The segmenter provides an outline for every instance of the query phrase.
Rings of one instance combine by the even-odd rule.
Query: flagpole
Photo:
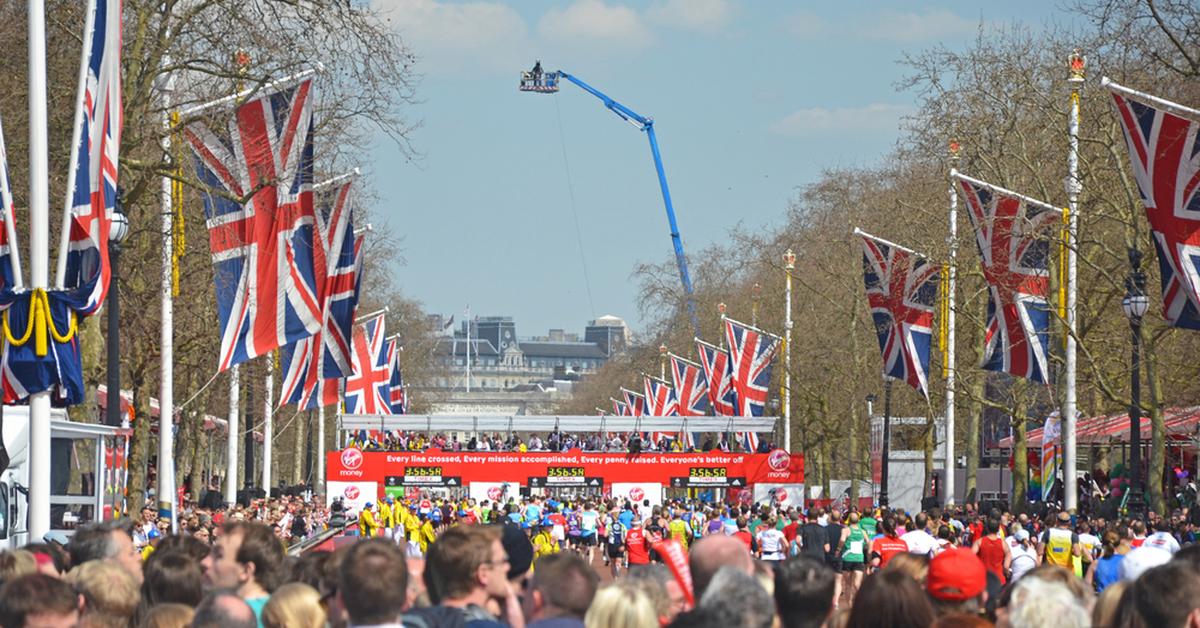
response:
[[[337,440],[339,447],[344,447],[345,443],[345,433],[342,427],[342,418],[344,411],[344,389],[345,379],[338,379],[338,386],[339,392],[335,415],[335,423],[338,434]]]
[[[1077,508],[1076,453],[1076,367],[1076,346],[1077,260],[1076,247],[1078,228],[1078,199],[1082,189],[1078,172],[1079,160],[1079,148],[1078,137],[1080,113],[1080,90],[1084,80],[1085,60],[1076,50],[1069,59],[1070,113],[1068,123],[1069,144],[1067,189],[1068,197],[1067,258],[1067,291],[1066,324],[1068,328],[1064,357],[1065,369],[1064,395],[1061,416],[1061,427],[1064,455],[1064,509],[1074,512]]]
[[[272,461],[274,376],[275,352],[266,355],[265,396],[263,461],[262,474],[262,487],[269,499],[271,497],[272,475],[271,469]]]
[[[795,265],[795,255],[789,247],[783,257],[785,265],[785,354],[785,376],[783,389],[784,403],[783,413],[784,425],[784,449],[791,453],[791,405],[790,401],[791,355],[792,333],[793,326],[792,313],[792,275]]]
[[[325,457],[326,451],[325,434],[326,424],[325,405],[321,402],[318,407],[317,454],[317,470],[316,477],[313,482],[314,486],[320,487],[320,494],[324,496],[326,491],[325,480]]]
[[[28,54],[29,118],[29,180],[30,252],[31,290],[48,289],[49,260],[48,165],[45,9],[44,0],[27,0],[29,40]],[[51,465],[50,392],[47,390],[30,395],[29,426],[30,450],[28,510],[29,541],[40,541],[50,529],[50,481]],[[28,316],[33,317],[32,305]]]
[[[229,390],[229,413],[227,421],[228,432],[227,447],[226,472],[225,499],[227,505],[233,505],[236,501],[237,479],[237,467],[238,459],[237,442],[239,415],[240,387],[240,369],[238,365],[234,365],[228,371],[230,377]]]
[[[723,350],[725,347],[725,329],[726,311],[727,305],[723,302],[717,304],[720,320],[718,338],[718,348]]]
[[[315,75],[316,73],[324,71],[324,66],[318,62],[315,68],[310,68],[275,81],[270,82],[258,87],[241,90],[236,93],[184,109],[180,113],[181,118],[186,119],[191,118],[212,108],[229,103],[237,103],[249,96],[259,93],[270,93],[300,82]]]
[[[1055,206],[1051,204],[985,181],[968,176],[952,168],[950,175],[953,179],[961,180],[1019,200],[1028,204],[1037,206],[1047,210],[1063,213],[1063,208]]]
[[[158,493],[160,514],[165,510],[173,532],[178,530],[178,519],[174,516],[176,487],[174,449],[174,422],[173,385],[173,285],[174,269],[173,182],[170,177],[162,176],[160,196],[162,229],[161,236],[161,256],[162,266],[160,276],[161,303],[160,332],[160,409]],[[172,143],[171,135],[174,119],[170,111],[175,84],[174,73],[169,73],[160,89],[164,103],[164,110],[162,122],[164,133],[161,142],[164,159],[168,161]],[[170,57],[165,55],[163,65],[170,65]]]
[[[955,307],[957,240],[957,221],[958,199],[953,179],[949,183],[950,206],[949,211],[949,262],[947,271],[946,348],[944,365],[946,386],[945,399],[946,440],[944,470],[945,505],[955,504],[956,468],[955,438],[956,434],[955,399],[956,370],[955,359],[956,316]],[[951,168],[957,167],[960,147],[957,141],[951,140],[949,149]]]
[[[1157,107],[1166,109],[1182,117],[1189,118],[1195,120],[1200,120],[1200,111],[1169,100],[1123,86],[1114,82],[1107,76],[1101,78],[1101,86],[1114,91],[1120,92],[1128,96],[1151,103]]]
[[[465,383],[466,393],[471,393],[471,330],[470,309],[468,304],[465,314],[466,319],[466,381]]]
[[[345,173],[320,182],[313,184],[313,191],[315,192],[341,183],[353,178],[358,177],[361,173],[360,168],[356,167],[351,172]],[[370,229],[369,224],[367,229]]]

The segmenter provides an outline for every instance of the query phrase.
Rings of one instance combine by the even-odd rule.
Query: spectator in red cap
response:
[[[987,598],[986,592],[987,582],[986,569],[982,561],[968,548],[956,548],[944,551],[933,558],[930,562],[927,578],[927,590],[939,615],[954,613],[978,614],[985,606]]]

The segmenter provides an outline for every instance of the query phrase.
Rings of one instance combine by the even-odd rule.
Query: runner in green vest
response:
[[[845,581],[844,588],[851,604],[863,581],[867,548],[869,544],[867,534],[860,526],[858,513],[851,513],[848,518],[847,524],[842,531],[841,554]]]

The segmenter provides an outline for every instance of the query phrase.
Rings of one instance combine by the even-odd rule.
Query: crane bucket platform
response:
[[[523,92],[544,93],[557,93],[559,90],[559,83],[560,75],[556,72],[545,73],[541,70],[540,63],[531,71],[522,71],[519,86],[519,90]]]

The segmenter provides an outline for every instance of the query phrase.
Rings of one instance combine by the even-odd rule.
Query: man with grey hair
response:
[[[722,567],[714,575],[699,603],[699,607],[703,610],[719,615],[725,625],[753,628],[769,628],[773,625],[775,605],[771,596],[755,578],[734,567]]]
[[[1019,580],[1014,586],[1008,608],[1008,624],[1014,628],[1086,628],[1091,626],[1091,615],[1089,611],[1074,593],[1064,584],[1034,577],[1027,577]]]
[[[191,624],[191,628],[258,628],[258,623],[251,606],[235,593],[230,591],[220,591],[208,594],[196,608]]]
[[[143,574],[141,557],[134,546],[130,523],[126,520],[120,521],[88,524],[77,529],[66,546],[73,568],[93,560],[106,560],[111,561],[125,569],[139,585],[143,580]]]

